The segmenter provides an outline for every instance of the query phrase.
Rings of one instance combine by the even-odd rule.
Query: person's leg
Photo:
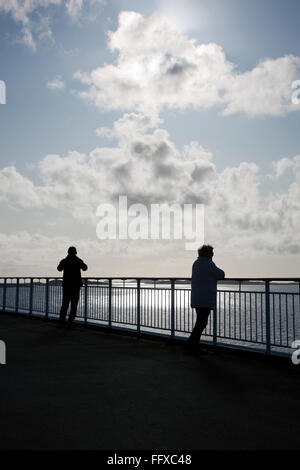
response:
[[[206,327],[208,323],[208,320],[211,310],[210,308],[201,308],[198,314],[199,320],[199,331],[200,333],[199,338],[199,342],[201,337],[201,336]]]
[[[74,320],[76,316],[77,311],[77,307],[79,299],[80,292],[80,288],[75,288],[72,290],[71,299],[71,308],[68,320],[67,322],[70,326]]]
[[[188,340],[188,344],[191,345],[195,345],[199,343],[201,335],[206,327],[208,322],[208,318],[211,310],[210,308],[203,308],[197,307],[196,310],[197,315],[197,319],[193,330]]]
[[[64,325],[65,324],[68,307],[71,299],[70,298],[69,292],[67,289],[63,289],[63,297],[62,304],[60,312],[60,316],[59,320],[60,324]]]

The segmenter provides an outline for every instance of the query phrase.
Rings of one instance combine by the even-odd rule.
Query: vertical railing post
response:
[[[171,338],[172,340],[175,336],[175,280],[173,279],[171,279],[171,303],[170,307],[171,321]]]
[[[19,278],[17,278],[16,281],[16,290],[15,307],[15,312],[18,313],[19,305]]]
[[[239,339],[241,339],[241,330],[242,332],[241,325],[242,321],[241,320],[241,313],[242,297],[242,288],[241,281],[239,281]]]
[[[45,318],[48,319],[49,311],[49,280],[47,277],[46,281],[45,290]]]
[[[33,307],[33,278],[31,278],[30,281],[30,289],[29,306],[29,315],[32,315]]]
[[[266,279],[265,284],[265,312],[266,332],[266,354],[269,355],[271,351],[271,341],[270,320],[270,281]]]
[[[216,346],[217,344],[217,305],[213,310],[213,345]]]
[[[140,288],[141,280],[139,279],[137,279],[137,312],[136,310],[137,318],[137,332],[139,335],[140,331],[140,308],[141,304],[140,295]]]
[[[7,280],[8,279],[4,278],[3,294],[3,305],[2,309],[4,313],[6,309],[6,294],[7,284]]]
[[[109,279],[109,287],[108,304],[108,326],[111,327],[112,319],[112,279]]]
[[[216,346],[217,344],[217,324],[218,306],[218,300],[219,294],[218,296],[218,291],[217,289],[216,295],[216,299],[215,306],[213,310],[213,346]]]
[[[85,324],[87,323],[88,315],[88,280],[86,277],[84,280],[84,320]]]

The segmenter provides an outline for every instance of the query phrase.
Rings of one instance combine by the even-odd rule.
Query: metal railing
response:
[[[208,324],[203,336],[204,341],[226,346],[263,351],[267,354],[290,354],[292,344],[294,340],[300,339],[300,278],[253,279],[237,278],[218,282],[217,299],[217,306],[210,316]],[[76,321],[88,324],[133,330],[139,333],[150,333],[179,338],[187,337],[192,330],[195,320],[195,312],[190,306],[190,278],[108,278],[83,278],[83,285],[78,306]],[[2,277],[0,281],[0,310],[22,314],[58,319],[62,298],[62,278],[50,278]]]

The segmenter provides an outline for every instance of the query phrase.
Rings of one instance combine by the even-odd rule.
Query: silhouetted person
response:
[[[217,281],[225,278],[225,272],[217,267],[212,260],[213,254],[214,256],[213,249],[210,245],[203,245],[198,251],[198,259],[193,263],[192,272],[191,295],[191,307],[196,309],[197,319],[193,330],[189,338],[186,343],[186,349],[195,352],[198,350],[200,337],[207,325],[211,309],[215,309],[216,305]]]
[[[71,304],[71,308],[67,323],[68,327],[71,325],[76,316],[78,302],[80,293],[80,289],[82,285],[81,270],[85,271],[89,268],[81,259],[77,257],[77,251],[75,247],[70,247],[68,250],[68,256],[62,260],[60,262],[57,268],[58,271],[63,271],[63,295],[62,306],[60,312],[60,324],[65,326],[67,312],[70,302]]]

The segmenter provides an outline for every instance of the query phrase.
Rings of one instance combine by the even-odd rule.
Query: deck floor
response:
[[[219,352],[212,355],[193,357],[185,354],[181,345],[130,337],[77,326],[66,333],[57,327],[56,323],[0,313],[0,338],[7,343],[7,365],[0,365],[0,412],[1,418],[0,449],[68,449],[147,450],[256,449],[294,449],[300,447],[299,429],[300,415],[299,397],[300,387],[300,367],[288,360],[282,361]]]

